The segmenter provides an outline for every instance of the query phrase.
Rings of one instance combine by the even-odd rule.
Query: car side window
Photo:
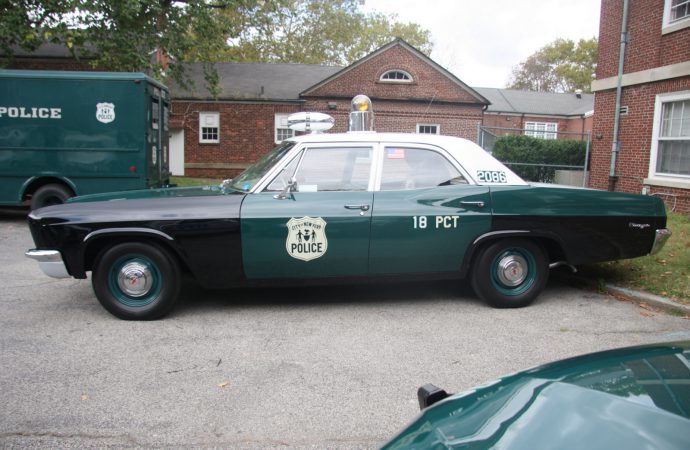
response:
[[[405,190],[425,188],[455,184],[467,184],[467,180],[462,175],[442,154],[432,150],[403,147],[385,147],[380,190]]]
[[[328,147],[324,148],[307,148],[294,176],[297,181],[297,192],[340,191],[367,191],[369,184],[372,149],[359,147],[346,148],[338,147]]]

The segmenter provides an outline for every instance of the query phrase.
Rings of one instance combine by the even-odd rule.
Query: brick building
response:
[[[477,91],[491,102],[484,112],[483,119],[483,126],[489,131],[496,135],[515,134],[515,130],[525,130],[524,134],[550,139],[562,138],[571,139],[586,139],[586,133],[592,131],[594,95],[583,93],[557,93],[524,91],[507,89],[485,88],[477,88]]]
[[[220,93],[214,96],[207,88],[202,64],[187,65],[186,70],[192,82],[186,88],[171,82],[170,141],[170,166],[174,175],[221,177],[231,177],[255,161],[278,142],[294,133],[287,126],[287,115],[300,111],[320,111],[332,115],[336,121],[335,131],[346,131],[352,96],[363,93],[372,98],[375,114],[375,129],[384,132],[437,133],[477,140],[479,125],[518,128],[534,127],[534,136],[550,138],[552,132],[582,132],[590,129],[592,102],[592,95],[555,94],[488,88],[472,88],[401,39],[397,39],[345,68],[302,64],[220,63],[215,65],[219,75]],[[10,68],[45,70],[94,70],[87,59],[76,62],[65,47],[48,43],[32,54],[18,50]]]
[[[593,136],[590,182],[590,187],[637,193],[641,192],[662,197],[670,209],[686,213],[690,212],[690,3],[686,0],[640,0],[628,2],[627,20],[624,25],[624,0],[602,0],[599,42],[599,56],[596,79],[592,86],[595,96]],[[624,48],[618,138],[619,145],[615,146],[614,128],[618,79],[618,64],[621,51],[621,35],[626,36]]]
[[[196,87],[192,90],[171,85],[172,108],[171,121],[171,162],[174,173],[181,174],[180,163],[184,163],[184,174],[190,176],[232,176],[253,162],[279,142],[293,133],[286,124],[289,113],[300,111],[315,111],[328,113],[336,119],[335,131],[346,131],[351,98],[362,92],[371,98],[374,106],[376,131],[385,132],[416,132],[452,135],[474,140],[482,120],[482,110],[490,103],[473,89],[401,39],[396,39],[346,68],[291,64],[216,64],[220,77],[221,93],[215,98],[204,86],[202,65],[189,66]]]

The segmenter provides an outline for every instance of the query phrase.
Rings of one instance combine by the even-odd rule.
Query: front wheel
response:
[[[489,245],[483,248],[476,259],[472,272],[472,285],[476,294],[492,306],[499,308],[514,308],[528,306],[541,293],[548,279],[548,262],[545,254],[541,247],[531,241],[521,240],[502,240]]]
[[[95,294],[103,307],[118,318],[128,320],[153,320],[163,317],[173,308],[180,291],[180,271],[177,263],[167,251],[156,245],[134,242],[118,244],[104,251],[97,260],[92,273],[92,283]]]

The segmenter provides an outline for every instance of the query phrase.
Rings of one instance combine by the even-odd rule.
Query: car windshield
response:
[[[294,142],[285,141],[275,148],[262,158],[243,172],[231,182],[230,187],[233,189],[247,192],[279,161],[284,157],[295,144]]]

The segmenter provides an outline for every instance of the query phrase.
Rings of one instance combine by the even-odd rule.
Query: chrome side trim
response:
[[[524,230],[506,230],[502,231],[495,231],[484,234],[478,237],[473,241],[473,245],[475,245],[480,241],[486,238],[490,237],[503,235],[508,234],[521,234],[530,233],[530,231]]]
[[[124,228],[112,228],[97,230],[88,234],[83,240],[83,243],[94,237],[105,234],[118,234],[135,233],[152,234],[166,239],[171,241],[175,240],[172,237],[160,231],[147,228],[126,227]]]
[[[32,249],[25,252],[25,256],[38,261],[40,269],[47,275],[54,278],[69,278],[70,276],[62,259],[60,252],[56,250],[42,250]]]
[[[668,239],[672,234],[671,230],[665,228],[656,230],[655,239],[651,250],[650,255],[656,254],[661,251],[665,244]]]
[[[565,261],[559,261],[552,263],[549,265],[549,269],[554,269],[558,267],[565,266],[569,268],[570,268],[573,273],[577,273],[577,268],[570,264]]]

